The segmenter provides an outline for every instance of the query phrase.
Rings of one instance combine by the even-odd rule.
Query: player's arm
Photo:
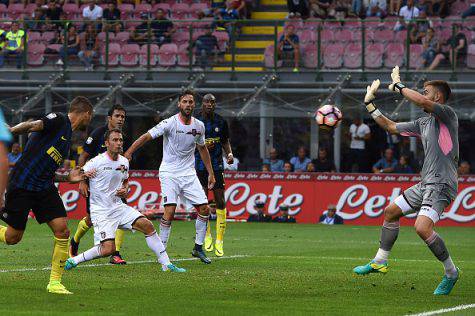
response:
[[[398,134],[398,131],[396,127],[396,123],[384,116],[381,112],[376,106],[374,102],[376,92],[379,87],[380,83],[379,79],[372,81],[372,85],[367,87],[367,92],[364,99],[367,110],[379,126],[388,132],[392,134]]]
[[[127,198],[128,193],[129,189],[129,183],[128,179],[125,179],[122,184],[122,186],[121,188],[117,190],[116,195],[122,198]]]
[[[85,164],[89,159],[90,155],[87,151],[83,150],[80,155],[78,159],[78,166],[81,167],[85,165]]]
[[[44,128],[44,124],[43,120],[37,120],[33,121],[28,121],[22,122],[10,128],[10,132],[15,135],[23,134],[33,132],[42,131]]]
[[[214,187],[215,181],[214,172],[211,164],[211,160],[208,149],[207,149],[206,145],[202,144],[197,144],[197,148],[199,152],[201,158],[207,170],[209,176],[208,179],[208,189],[210,190]]]
[[[95,171],[93,170],[86,172],[82,169],[78,167],[75,168],[65,173],[55,173],[54,181],[57,182],[62,182],[77,183],[86,180],[87,178],[91,178],[95,176]]]
[[[124,154],[124,158],[125,157],[129,160],[131,160],[133,153],[134,153],[140,148],[153,139],[152,135],[148,132],[143,134],[135,141],[134,142]]]
[[[234,162],[234,157],[233,155],[229,137],[229,130],[228,125],[226,121],[224,121],[223,129],[222,134],[222,143],[223,149],[225,153],[228,165],[229,164],[233,164]]]

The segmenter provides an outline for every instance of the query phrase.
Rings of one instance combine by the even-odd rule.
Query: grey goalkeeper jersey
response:
[[[429,116],[423,117],[411,122],[401,123],[397,123],[396,127],[399,133],[403,136],[413,136],[420,137],[422,141],[425,157],[421,174],[422,179],[421,184],[437,183],[441,183],[449,185],[451,189],[456,190],[452,194],[456,194],[458,183],[457,169],[459,157],[458,128],[458,118],[454,110],[449,106],[441,104],[435,104],[432,112]]]

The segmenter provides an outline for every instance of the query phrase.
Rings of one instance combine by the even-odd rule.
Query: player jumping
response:
[[[361,275],[376,272],[386,273],[388,269],[387,261],[391,250],[398,236],[400,224],[399,219],[407,214],[418,213],[415,225],[416,233],[424,240],[435,257],[444,264],[445,274],[441,282],[433,293],[439,295],[449,295],[459,277],[459,273],[450,256],[444,241],[433,229],[444,210],[455,198],[458,186],[457,167],[459,156],[458,133],[458,117],[452,108],[445,104],[450,97],[451,91],[447,82],[438,80],[425,82],[422,94],[408,88],[400,82],[399,67],[393,69],[391,76],[393,80],[388,89],[398,92],[411,102],[420,107],[429,115],[411,122],[401,123],[396,123],[385,117],[376,107],[373,101],[380,82],[376,79],[367,89],[365,100],[366,108],[378,125],[391,134],[399,134],[403,136],[416,136],[421,138],[424,150],[425,156],[420,182],[406,190],[385,209],[379,249],[375,257],[368,264],[354,268],[354,272]]]
[[[160,226],[160,237],[166,247],[170,233],[172,220],[176,209],[178,195],[182,196],[198,210],[198,214],[195,227],[196,231],[195,245],[191,255],[199,258],[202,262],[208,264],[212,262],[206,256],[202,248],[204,242],[209,214],[207,198],[202,188],[194,167],[195,161],[194,152],[197,147],[208,172],[208,189],[212,189],[215,183],[215,179],[208,150],[205,144],[205,128],[203,123],[192,116],[195,105],[194,92],[185,90],[178,99],[179,113],[161,122],[137,139],[126,152],[124,156],[130,160],[133,153],[145,144],[153,139],[163,136],[163,159],[159,171],[159,177],[161,185],[162,197],[165,210]]]
[[[219,115],[215,113],[216,103],[216,98],[211,94],[206,94],[202,100],[202,111],[195,117],[204,123],[205,127],[205,142],[210,154],[212,165],[216,179],[216,183],[213,188],[214,197],[216,204],[216,230],[215,255],[219,257],[224,256],[223,245],[223,239],[226,226],[226,210],[224,192],[225,185],[223,171],[223,149],[228,163],[232,164],[234,159],[229,139],[229,131],[227,122]],[[198,152],[194,154],[195,156],[197,174],[207,197],[208,195],[208,173],[205,165]],[[209,252],[213,251],[213,242],[209,223],[208,223],[205,241],[205,250]]]
[[[67,115],[56,112],[51,113],[39,120],[23,122],[11,128],[12,134],[24,134],[31,133],[22,156],[14,167],[10,175],[6,196],[5,207],[0,213],[1,219],[7,223],[8,227],[0,226],[0,242],[12,245],[20,242],[26,228],[29,211],[32,210],[38,223],[47,223],[54,235],[54,244],[50,278],[47,291],[51,293],[62,294],[72,294],[61,283],[64,264],[68,257],[68,251],[69,231],[67,225],[67,214],[61,198],[53,181],[63,181],[78,182],[84,179],[78,168],[65,175],[56,175],[56,170],[61,166],[64,159],[68,158],[71,142],[71,137],[74,130],[85,128],[91,122],[93,109],[88,99],[84,97],[76,97],[71,103]]]
[[[116,230],[137,230],[144,233],[147,245],[156,255],[158,260],[162,265],[164,271],[185,272],[186,270],[171,264],[165,248],[152,223],[137,210],[125,204],[122,199],[126,197],[128,192],[128,179],[129,161],[122,155],[123,137],[120,129],[106,130],[104,138],[107,150],[86,163],[83,168],[87,172],[95,172],[95,176],[90,179],[90,210],[91,220],[94,226],[94,230],[96,245],[92,248],[66,261],[65,270],[69,270],[84,262],[116,253],[115,240]]]
[[[83,147],[84,151],[80,155],[78,161],[79,167],[82,167],[90,159],[106,151],[104,140],[104,135],[107,130],[117,129],[122,130],[126,116],[126,110],[120,105],[113,105],[108,112],[107,123],[104,125],[93,130],[87,139]],[[69,255],[72,257],[77,256],[79,247],[80,240],[92,226],[90,215],[89,186],[87,181],[82,181],[79,186],[79,191],[86,199],[86,206],[87,216],[82,219],[78,224],[76,232],[70,242]],[[110,256],[110,264],[126,264],[126,261],[121,258],[120,251],[124,236],[124,230],[118,230],[115,239],[116,252]],[[125,198],[124,198],[122,202],[127,203]]]

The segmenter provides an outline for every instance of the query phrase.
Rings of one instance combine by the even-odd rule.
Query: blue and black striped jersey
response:
[[[210,154],[213,170],[223,171],[223,148],[222,143],[226,142],[229,138],[229,132],[228,125],[225,119],[216,113],[212,118],[205,118],[201,112],[195,117],[204,123],[205,127],[205,144],[213,144],[207,147]],[[195,166],[196,170],[205,172],[206,168],[200,156],[198,151],[195,151]]]
[[[109,129],[107,124],[93,130],[89,135],[85,142],[83,146],[84,151],[89,154],[89,159],[91,159],[102,153],[106,152],[107,150],[104,137],[106,132]],[[123,151],[125,152],[128,147],[124,138],[124,146]]]
[[[23,153],[10,174],[9,181],[9,188],[20,188],[32,191],[41,191],[54,186],[54,178],[56,170],[62,165],[63,160],[68,158],[71,143],[72,129],[69,117],[65,114],[56,112],[52,112],[41,119],[43,122],[43,130],[38,132],[31,133]]]

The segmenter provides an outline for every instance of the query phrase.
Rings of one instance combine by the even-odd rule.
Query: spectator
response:
[[[307,5],[305,0],[287,0],[287,4],[289,15],[290,13],[289,17],[294,16],[306,17],[308,12],[308,10]]]
[[[414,0],[407,0],[407,4],[400,9],[399,14],[399,20],[395,25],[394,30],[397,31],[404,30],[410,22],[418,17],[420,12],[418,8],[414,5]]]
[[[310,158],[307,157],[307,151],[305,147],[302,146],[298,148],[297,156],[291,158],[290,163],[292,164],[294,172],[303,172],[307,170],[307,164],[311,162]]]
[[[299,45],[299,38],[297,34],[295,34],[295,27],[292,25],[288,25],[285,29],[279,40],[278,47],[278,56],[280,60],[293,60],[294,64],[294,68],[293,71],[296,72],[298,71],[299,63],[299,55],[300,50]]]
[[[274,222],[283,223],[296,223],[296,221],[295,217],[291,216],[288,214],[289,208],[286,204],[281,204],[279,207],[281,214],[280,216],[277,216],[271,220]]]
[[[471,167],[468,161],[462,161],[459,166],[458,170],[458,174],[461,175],[467,175],[471,174]]]
[[[325,211],[323,213],[319,219],[319,222],[326,225],[334,225],[343,224],[343,218],[337,214],[336,213],[336,207],[334,204],[330,204],[329,206],[328,204],[328,209]]]
[[[265,162],[262,166],[262,170],[260,171],[265,172],[271,172],[271,168],[269,164],[265,164]]]
[[[216,61],[218,50],[219,52],[218,40],[213,34],[213,30],[210,26],[206,28],[206,33],[199,36],[194,44],[196,47],[196,53],[198,58],[200,62],[200,66],[205,70],[208,65],[210,56],[213,56],[215,61]]]
[[[312,162],[311,162],[307,164],[306,172],[314,172],[316,171],[315,164]]]
[[[155,16],[156,17],[151,23],[151,27],[153,31],[156,43],[160,46],[166,43],[171,43],[171,36],[176,30],[172,22],[166,18],[165,13],[163,9],[158,9]]]
[[[399,159],[399,161],[394,170],[394,173],[406,174],[410,174],[414,173],[412,168],[409,163],[409,157],[404,155],[401,155]]]
[[[265,202],[263,201],[257,200],[254,205],[256,212],[256,214],[250,214],[247,220],[247,222],[269,222],[273,219],[269,215],[265,214],[264,210]]]
[[[36,32],[38,32],[42,31],[43,25],[45,20],[45,16],[43,10],[40,8],[36,8],[33,12],[31,17],[32,18],[25,20],[26,25],[27,25],[29,30]]]
[[[293,172],[293,165],[289,162],[285,162],[284,165],[283,171],[286,172]]]
[[[52,22],[50,18],[46,17],[45,17],[44,21],[42,24],[41,32],[58,32],[58,25]]]
[[[397,160],[394,157],[394,153],[392,149],[388,148],[387,148],[384,153],[384,157],[374,164],[373,169],[373,173],[393,173],[395,168],[397,164]]]
[[[86,27],[86,31],[80,35],[80,50],[78,54],[78,57],[85,67],[86,71],[93,71],[93,66],[92,62],[94,57],[98,56],[98,47],[99,43],[96,32],[93,25],[89,23]]]
[[[19,28],[19,23],[15,21],[16,22],[12,22],[10,31],[5,34],[5,44],[4,48],[0,53],[0,67],[3,67],[4,63],[4,58],[13,55],[16,59],[16,65],[17,69],[21,69],[23,60],[24,40],[25,32]]]
[[[110,2],[107,7],[103,12],[102,18],[103,22],[103,30],[101,31],[106,32],[115,29],[117,25],[121,27],[120,18],[121,20],[121,13],[119,9],[116,6],[115,2]]]
[[[437,54],[434,59],[428,70],[434,70],[443,60],[448,60],[450,64],[454,63],[453,67],[457,67],[457,63],[464,63],[466,55],[468,50],[467,39],[465,35],[461,29],[461,25],[457,24],[454,24],[454,36],[450,37],[444,45],[445,46],[449,46],[448,52],[442,52]],[[455,56],[452,55],[455,54]]]
[[[402,2],[402,0],[390,0],[389,3],[389,5],[388,14],[392,16],[397,16],[400,11],[401,6]]]
[[[61,13],[63,12],[61,4],[56,2],[55,0],[52,0],[48,2],[47,7],[45,14],[46,17],[50,19],[53,23],[59,26],[62,22],[61,21]]]
[[[244,0],[228,0],[228,2],[230,5],[230,7],[238,12],[239,18],[245,18],[247,14],[246,5],[246,1]]]
[[[137,44],[142,45],[147,44],[148,40],[149,16],[147,13],[142,13],[140,18],[144,21],[141,24],[136,27],[132,28],[130,32],[130,41]],[[154,37],[153,33],[150,33],[151,38],[150,39],[151,42],[154,38]]]
[[[435,35],[434,29],[430,27],[422,40],[422,42],[424,50],[422,54],[422,56],[424,60],[424,65],[427,67],[433,63],[435,57],[440,50],[440,44],[438,39]]]
[[[418,18],[416,22],[411,24],[410,34],[410,40],[412,44],[420,44],[422,43],[422,39],[425,37],[428,30],[432,26],[432,22],[431,21],[427,19],[427,15],[425,11],[421,11]]]
[[[361,17],[363,14],[363,0],[352,0],[351,9],[354,14]]]
[[[475,2],[471,2],[470,4],[470,8],[468,9],[464,12],[463,11],[462,18],[464,19],[469,16],[471,16],[475,15]]]
[[[61,34],[60,39],[60,44],[64,45],[60,47],[59,53],[60,57],[57,62],[56,64],[58,65],[62,65],[64,64],[64,60],[70,55],[77,55],[79,51],[80,47],[80,38],[76,31],[76,27],[72,24],[70,24],[68,31],[67,41],[66,45],[66,49],[65,51],[64,44],[67,39],[65,39],[63,34]]]
[[[239,160],[237,157],[234,157],[233,164],[229,165],[227,162],[227,158],[226,160],[223,156],[223,166],[224,170],[235,171],[237,171],[238,170],[240,161]]]
[[[387,9],[387,5],[386,0],[369,0],[369,3],[367,8],[366,15],[368,17],[377,17],[384,18],[386,15]]]
[[[328,17],[330,9],[331,4],[331,0],[309,0],[309,5],[310,17],[313,17],[325,19]]]
[[[351,159],[350,160],[351,172],[361,172],[365,169],[366,163],[366,156],[365,152],[366,148],[366,144],[365,141],[369,140],[371,136],[371,132],[369,126],[363,123],[362,119],[360,117],[356,117],[350,127],[349,131],[349,135],[351,139],[350,148]]]
[[[96,4],[95,0],[89,0],[88,5],[88,6],[83,9],[82,15],[84,20],[89,21],[99,21],[101,20],[103,15],[103,8],[97,5]],[[99,24],[96,29],[100,29]]]
[[[282,159],[278,159],[278,151],[274,148],[272,148],[269,153],[270,154],[270,158],[264,160],[264,164],[269,164],[270,166],[270,171],[275,172],[283,172],[284,170],[284,162]]]
[[[331,161],[328,157],[328,152],[326,148],[323,147],[319,148],[318,157],[318,158],[312,161],[315,166],[315,171],[318,172],[336,172],[336,167],[333,161]]]
[[[8,155],[9,170],[10,170],[14,167],[16,163],[21,157],[22,156],[20,144],[18,143],[13,143],[12,146],[11,151]]]
[[[226,29],[229,35],[231,36],[233,31],[233,24],[229,22],[231,22],[239,19],[239,15],[238,11],[232,8],[228,2],[226,8],[216,9],[215,12],[215,20],[213,24],[218,30]]]

